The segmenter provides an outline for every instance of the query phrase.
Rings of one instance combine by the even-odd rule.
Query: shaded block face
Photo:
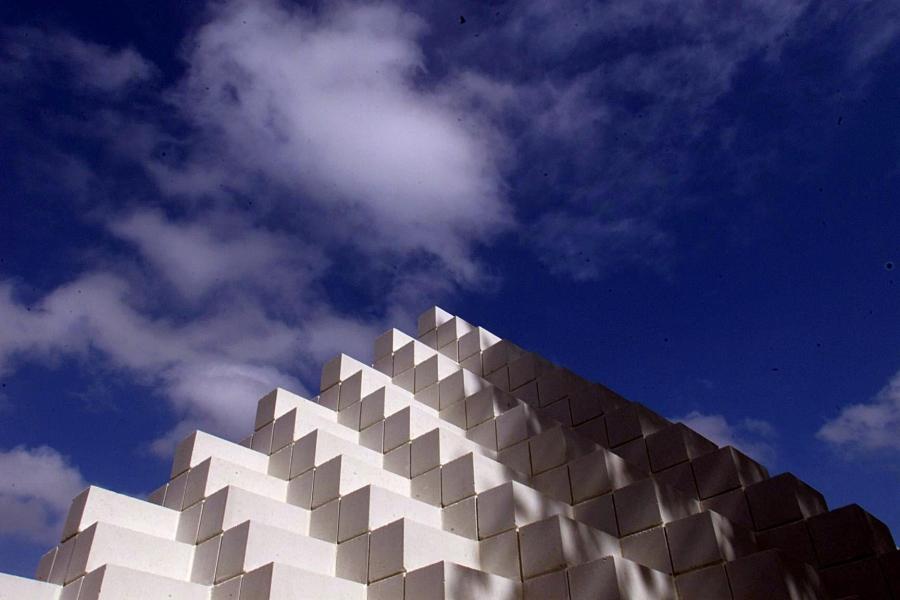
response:
[[[820,573],[822,585],[832,598],[861,598],[868,599],[889,600],[891,594],[888,581],[876,558],[868,558],[822,569]]]
[[[819,514],[828,510],[824,499],[820,493],[802,482],[789,472],[749,486],[745,491],[756,529],[761,530]]]
[[[879,521],[867,513],[857,505],[850,505],[839,509],[810,518],[807,522],[820,566],[825,567],[850,560],[884,553],[894,548],[893,540],[888,529]]]
[[[519,598],[521,593],[521,585],[517,582],[449,562],[441,561],[425,567],[411,571],[407,575],[405,585],[405,598],[427,600],[468,600],[474,598],[494,598],[501,600]]]
[[[660,485],[650,478],[614,491],[614,497],[619,528],[622,535],[626,535],[675,520],[697,512],[698,508],[696,501],[672,488]]]
[[[626,600],[637,598],[659,600],[675,600],[675,590],[670,577],[623,558],[611,556],[573,567],[568,570],[569,591],[571,600],[590,600],[603,599]]]
[[[689,429],[681,423],[676,423],[648,436],[646,440],[652,471],[657,472],[717,450],[717,446],[707,439]]]
[[[618,536],[619,535],[612,493],[589,499],[573,507],[573,515],[576,520],[602,531]]]
[[[703,512],[669,523],[665,526],[674,572],[681,573],[720,561],[730,561],[750,553],[756,548],[751,532],[733,524],[722,516],[712,512]]]
[[[525,580],[524,585],[524,600],[569,600],[568,583],[565,570],[549,573]]]
[[[620,538],[620,542],[623,557],[661,572],[670,574],[673,572],[665,532],[661,526]]]
[[[565,517],[555,516],[520,528],[519,535],[523,577],[527,579],[561,568],[578,565],[604,556],[615,555],[621,556],[619,540],[612,536]]]
[[[818,577],[812,568],[785,557],[777,551],[770,550],[755,553],[726,564],[726,570],[731,587],[734,600],[758,600],[762,598],[776,600],[811,600],[823,597]]]
[[[741,489],[736,489],[702,501],[701,506],[703,510],[712,510],[724,516],[734,523],[742,526],[748,529],[754,529],[754,525],[744,491]]]
[[[818,563],[806,521],[798,521],[759,532],[756,536],[758,545],[761,550],[778,550],[788,557],[817,567]]]
[[[731,598],[731,592],[724,565],[714,565],[677,576],[675,580],[679,600],[719,600]]]
[[[711,497],[736,488],[748,486],[768,478],[768,473],[763,467],[739,451],[729,445],[696,458],[691,462],[701,499]]]

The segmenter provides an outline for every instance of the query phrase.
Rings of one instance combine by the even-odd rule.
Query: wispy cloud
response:
[[[671,418],[672,421],[683,423],[692,429],[705,436],[720,446],[730,445],[741,450],[753,458],[765,464],[771,465],[776,459],[777,454],[775,442],[778,434],[771,424],[762,420],[750,418],[746,418],[735,423],[730,421],[720,414],[706,414],[696,411],[692,411],[683,416]]]
[[[835,448],[852,453],[868,453],[900,451],[900,373],[897,373],[888,383],[870,402],[854,403],[843,407],[837,416],[828,420],[817,432],[817,437]]]
[[[0,452],[0,535],[9,535],[27,541],[42,544],[51,544],[57,542],[63,521],[73,497],[87,486],[78,469],[70,464],[67,459],[52,448],[42,446],[35,448],[18,447]]]

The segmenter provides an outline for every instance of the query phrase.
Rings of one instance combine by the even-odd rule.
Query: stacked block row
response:
[[[279,389],[260,399],[252,433],[238,445],[197,431],[176,450],[170,480],[143,501],[91,487],[74,500],[59,544],[40,561],[36,581],[0,577],[0,598],[106,599],[111,598],[198,598],[246,600],[272,598],[595,598],[702,599],[889,597],[896,592],[897,553],[887,528],[856,505],[829,512],[820,494],[788,473],[770,478],[765,468],[732,447],[720,448],[682,424],[672,423],[648,409],[436,307],[421,315],[416,337],[392,329],[376,340],[372,367],[343,354],[323,365],[319,393],[312,401]]]

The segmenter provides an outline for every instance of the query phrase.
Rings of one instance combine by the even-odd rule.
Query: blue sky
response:
[[[411,332],[416,314],[434,303],[707,433],[761,457],[773,473],[791,470],[824,493],[833,507],[856,501],[900,532],[900,85],[900,8],[891,1],[830,2],[752,0],[738,4],[682,0],[421,3],[145,2],[11,2],[0,7],[0,358],[0,570],[28,574],[57,536],[69,501],[87,482],[138,495],[164,482],[173,444],[195,427],[238,439],[249,431],[256,399],[277,384],[313,396],[321,363],[341,350],[365,360],[375,336],[392,325]]]

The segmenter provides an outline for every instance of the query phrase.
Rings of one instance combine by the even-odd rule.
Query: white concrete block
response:
[[[473,395],[489,386],[488,382],[475,373],[464,369],[451,371],[451,374],[441,379],[439,383],[439,408],[443,409],[463,400],[469,396]]]
[[[437,355],[437,351],[418,341],[415,340],[406,344],[397,350],[394,355],[394,370],[393,375],[396,381],[397,376],[412,369],[426,360]]]
[[[461,402],[458,402],[439,411],[439,417],[440,419],[464,430],[466,429],[466,410],[465,403]]]
[[[180,513],[178,528],[175,537],[176,541],[192,545],[197,543],[200,522],[205,503],[201,501],[186,509]]]
[[[466,438],[476,443],[486,449],[491,451],[491,454],[496,453],[498,449],[497,442],[496,426],[494,420],[492,419],[470,428],[466,433]]]
[[[423,361],[415,367],[415,378],[414,391],[417,393],[421,390],[436,384],[456,371],[460,370],[459,365],[452,360],[441,354],[436,354]]]
[[[338,408],[340,393],[340,384],[335,384],[322,392],[313,399],[314,403],[322,407],[331,411],[336,412]]]
[[[524,483],[524,478],[511,469],[500,463],[477,454],[470,452],[443,465],[441,473],[442,503],[446,506],[510,481],[520,481]]]
[[[336,569],[336,577],[364,584],[368,582],[369,536],[368,532],[338,544],[337,548]]]
[[[294,444],[293,449],[290,474],[292,478],[329,461],[338,456],[347,456],[376,468],[380,468],[383,463],[383,458],[380,452],[377,452],[335,436],[325,431],[317,430],[302,437]]]
[[[657,483],[651,479],[645,479],[619,489],[613,492],[617,511],[617,518],[621,534],[626,535],[688,516],[699,511],[699,502],[672,488]]]
[[[310,536],[314,538],[336,544],[337,540],[339,520],[339,511],[340,499],[336,499],[313,510],[310,517]]]
[[[384,422],[384,443],[383,450],[386,452],[412,440],[433,429],[441,427],[442,423],[438,417],[417,406],[413,405],[403,408],[386,418]]]
[[[176,449],[171,475],[173,478],[213,456],[261,473],[267,472],[268,461],[267,457],[242,446],[200,431],[196,431],[183,440]]]
[[[519,534],[523,575],[526,579],[565,567],[573,566],[606,556],[616,555],[621,556],[619,541],[616,537],[565,517],[554,516],[543,520],[520,527]]]
[[[210,600],[239,600],[243,576],[238,576],[213,586],[210,596]]]
[[[531,482],[532,486],[549,497],[572,505],[571,486],[569,478],[568,465],[562,465],[533,476]]]
[[[392,355],[403,346],[414,340],[414,338],[397,329],[390,329],[379,336],[374,343],[374,358],[377,360],[384,357]]]
[[[388,471],[404,477],[410,479],[410,444],[406,443],[399,446],[385,453],[383,460],[383,468]]]
[[[444,507],[442,513],[442,521],[441,525],[443,530],[458,535],[474,540],[478,540],[477,523],[477,513],[476,498],[472,496],[451,505]]]
[[[248,520],[303,535],[308,535],[310,515],[308,510],[285,502],[280,502],[233,486],[229,486],[212,495],[206,500],[199,528],[198,541],[202,542]]]
[[[508,366],[504,366],[490,373],[485,373],[483,376],[488,382],[502,390],[509,392],[511,388],[509,384],[509,371]],[[517,389],[516,396],[522,398],[521,393]]]
[[[314,476],[312,507],[316,508],[332,500],[348,494],[367,485],[375,485],[408,497],[410,493],[410,480],[403,477],[372,466],[344,455],[336,457],[317,467]]]
[[[475,353],[468,357],[459,361],[460,366],[464,369],[472,372],[480,376],[484,376],[482,361],[482,355],[479,353]]]
[[[84,576],[64,586],[59,595],[59,600],[78,600],[78,599],[84,579]],[[2,593],[0,593],[0,598],[3,598]]]
[[[215,577],[216,568],[221,541],[221,535],[218,535],[197,545],[195,550],[190,579],[192,582],[208,586],[213,585]]]
[[[406,579],[406,598],[425,600],[470,600],[474,598],[491,598],[497,600],[515,600],[521,598],[521,584],[516,581],[446,561],[442,561],[408,572]]]
[[[185,494],[185,505],[190,506],[217,491],[229,485],[243,488],[280,501],[284,501],[287,489],[287,482],[243,467],[217,458],[213,457],[208,459],[190,471]]]
[[[411,475],[414,477],[457,458],[467,453],[472,452],[490,457],[489,451],[465,438],[451,433],[446,428],[438,428],[425,433],[412,440],[411,451]]]
[[[258,401],[254,429],[255,431],[272,422],[279,417],[308,400],[281,388],[276,388]]]
[[[270,422],[254,432],[251,441],[251,449],[268,456],[272,451],[273,431],[274,423]]]
[[[530,439],[529,443],[531,455],[532,471],[536,474],[567,463],[577,458],[592,453],[600,447],[590,441],[575,435],[569,430],[557,425],[557,426],[543,431]]]
[[[312,499],[312,493],[314,478],[314,468],[290,480],[288,485],[286,501],[290,504],[307,509],[311,509]]]
[[[391,378],[369,367],[366,367],[342,381],[340,386],[338,410],[342,410],[349,406],[358,402],[364,397],[381,387],[391,384]]]
[[[406,518],[439,529],[442,523],[441,510],[436,507],[384,489],[377,486],[368,485],[342,497],[340,507],[338,541],[344,541],[381,527],[401,518]]]
[[[437,467],[412,478],[410,482],[411,484],[411,497],[418,500],[434,506],[442,507],[441,498],[441,468]]]
[[[595,600],[599,598],[614,598],[618,599],[643,598],[658,600],[676,600],[676,594],[671,578],[661,572],[653,570],[626,559],[616,556],[610,556],[570,568],[568,572],[569,587],[571,600]]]
[[[73,553],[67,569],[66,582],[72,581],[106,564],[113,564],[180,580],[189,580],[194,547],[191,545],[165,539],[102,522],[98,522],[78,535]]]
[[[340,425],[359,431],[360,427],[361,404],[360,402],[356,402],[338,411],[337,421]]]
[[[482,355],[483,371],[485,375],[492,373],[503,367],[508,365],[509,363],[525,353],[523,349],[506,340],[502,340],[494,344],[484,350]]]
[[[478,544],[471,540],[406,519],[401,519],[373,531],[370,538],[369,581],[375,581],[405,571],[411,571],[441,560],[447,560],[477,569],[478,563]]]
[[[286,480],[290,479],[290,470],[293,444],[289,444],[271,455],[269,461],[267,473],[271,476]]]
[[[272,446],[274,451],[278,450],[314,431],[319,430],[325,431],[331,435],[354,443],[358,442],[359,432],[337,424],[337,413],[312,403],[308,403],[296,409],[290,411],[275,421]]]
[[[178,525],[178,512],[141,500],[91,485],[74,499],[64,524],[62,537],[65,539],[78,532],[83,531],[99,520],[112,524],[164,538],[173,539]]]
[[[117,565],[110,564],[96,569],[84,578],[78,598],[80,600],[168,600],[177,598],[179,600],[208,600],[210,591],[207,586],[173,579]]]
[[[416,392],[414,396],[420,406],[435,411],[439,411],[439,384],[435,383]]]
[[[413,395],[392,385],[388,385],[379,388],[362,399],[361,403],[360,424],[360,429],[363,430],[404,408],[411,405],[414,401]]]
[[[62,586],[66,581],[67,572],[70,560],[75,547],[76,537],[71,537],[60,544],[57,548],[57,553],[55,558],[47,582]]]
[[[521,579],[521,574],[518,535],[516,530],[510,530],[481,540],[480,547],[479,565],[481,570],[508,578],[517,580]]]
[[[529,579],[524,582],[524,600],[569,600],[568,582],[565,570],[560,571],[552,572]]]
[[[147,500],[149,502],[158,505],[163,505],[166,491],[169,483],[166,483],[156,489],[149,494],[148,493]]]
[[[422,343],[431,348],[437,349],[437,334],[436,330],[433,330],[419,336],[418,340]]]
[[[458,317],[454,317],[437,326],[437,346],[439,348],[458,341],[460,337],[469,332],[473,329],[472,325]]]
[[[519,404],[496,416],[496,424],[498,443],[498,449],[503,449],[533,437],[542,432],[558,425],[546,418],[533,408],[525,404]]]
[[[435,305],[419,315],[417,323],[418,327],[418,333],[420,336],[432,330],[436,330],[439,326],[453,318],[451,314]]]
[[[471,428],[504,413],[520,404],[518,400],[510,394],[492,386],[483,388],[465,397],[466,428]]]
[[[646,478],[646,475],[624,461],[621,457],[606,449],[601,448],[595,451],[574,460],[568,465],[572,487],[573,501],[577,503],[587,499],[607,493]]]
[[[674,571],[677,574],[721,561],[729,562],[755,551],[756,547],[753,535],[750,531],[732,523],[717,513],[711,512],[704,512],[668,523],[665,528]]]
[[[542,374],[538,379],[538,388],[539,406],[547,406],[555,403],[567,397],[577,389],[587,385],[587,381],[579,377],[568,369],[556,367]]]
[[[38,566],[37,566],[34,578],[40,581],[49,581],[50,574],[52,570],[53,563],[58,551],[58,547],[54,547],[43,555],[39,562]]]
[[[246,573],[271,562],[281,563],[325,575],[334,575],[335,570],[336,548],[327,542],[253,522],[248,521],[223,533],[215,577],[217,583],[242,573]]]
[[[458,342],[455,340],[443,346],[438,348],[438,352],[453,361],[458,363]]]
[[[241,588],[240,600],[259,600],[264,599],[293,600],[366,600],[366,589],[364,585],[344,579],[326,576],[293,566],[276,562],[263,566],[245,575]]]
[[[625,536],[620,539],[623,557],[658,571],[668,574],[672,573],[671,561],[665,532],[663,526],[658,526]]]
[[[592,527],[598,530],[606,532],[619,537],[619,534],[614,504],[612,494],[608,494],[592,498],[577,504],[572,507],[572,517],[576,520]]]
[[[569,516],[572,508],[565,504],[547,497],[536,490],[517,482],[507,482],[479,494],[477,499],[478,507],[478,524],[479,536],[483,539],[556,515]]]
[[[61,590],[60,586],[48,583],[0,573],[0,600],[58,600],[60,595]]]
[[[340,354],[324,364],[322,371],[320,382],[320,391],[324,391],[336,384],[342,382],[361,369],[368,368],[365,364],[344,354]]]
[[[373,450],[380,453],[383,452],[384,436],[384,421],[379,421],[360,431],[359,436],[359,442],[360,446]]]
[[[515,390],[520,387],[531,381],[535,381],[544,374],[555,368],[553,364],[537,355],[533,353],[525,353],[509,363],[510,390]]]
[[[399,600],[404,598],[405,574],[397,574],[369,584],[368,591],[367,600]]]
[[[690,461],[705,454],[716,451],[717,447],[714,443],[680,423],[675,423],[646,437],[646,442],[652,472],[658,472],[678,464]]]
[[[505,448],[498,451],[497,456],[498,460],[510,468],[529,477],[532,475],[531,460],[529,446],[529,442],[526,440]]]
[[[474,327],[459,338],[458,347],[459,360],[461,361],[480,353],[488,348],[501,341],[500,337],[480,327]]]
[[[374,369],[391,377],[393,376],[393,355],[388,355],[378,359],[374,361],[373,365],[372,365]]]

